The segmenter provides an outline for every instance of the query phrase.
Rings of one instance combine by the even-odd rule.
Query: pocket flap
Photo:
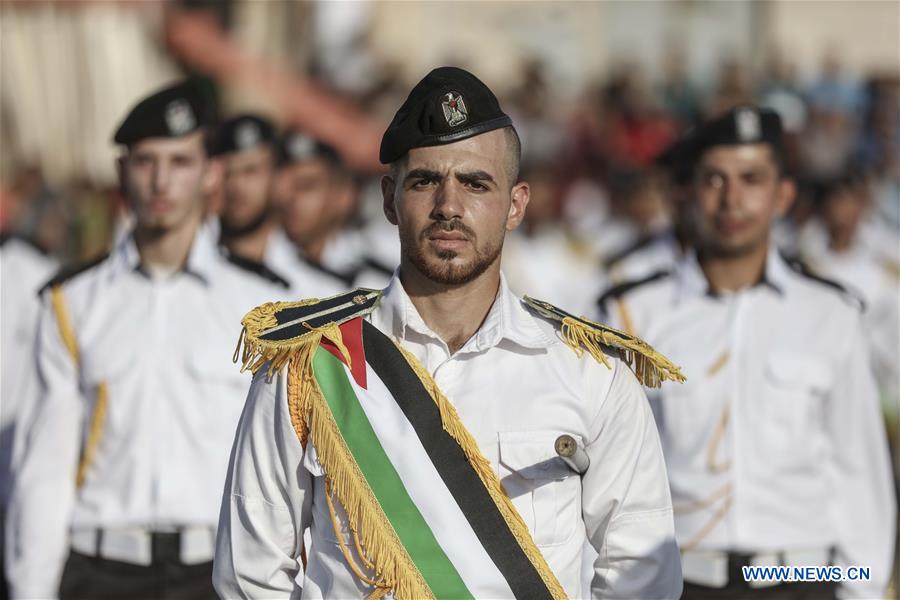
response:
[[[825,392],[832,388],[834,377],[826,362],[816,357],[784,353],[774,353],[769,356],[766,365],[766,373],[772,380],[785,387],[801,389],[810,389],[819,392]]]
[[[546,430],[529,432],[499,432],[500,463],[521,477],[527,479],[560,479],[572,474],[572,470],[558,455],[555,449],[556,438],[568,432]],[[580,435],[568,433],[575,439],[579,446],[583,448],[583,441]]]

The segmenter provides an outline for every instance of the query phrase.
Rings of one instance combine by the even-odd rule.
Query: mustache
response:
[[[475,237],[475,232],[470,228],[460,221],[455,220],[449,221],[436,221],[424,229],[419,237],[424,238],[428,238],[437,233],[459,232],[465,235],[467,239],[471,239]]]

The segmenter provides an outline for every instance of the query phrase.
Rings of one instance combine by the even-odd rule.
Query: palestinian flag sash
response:
[[[339,502],[347,514],[353,546],[335,531],[352,571],[375,589],[372,598],[391,592],[399,599],[442,598],[565,598],[565,592],[544,559],[500,483],[498,477],[453,408],[418,360],[363,318],[376,304],[381,292],[361,289],[335,298],[295,303],[271,303],[255,309],[243,319],[243,366],[255,371],[267,364],[271,374],[287,366],[289,407],[293,425],[302,444],[312,443],[325,473],[326,497],[337,530],[334,502]]]

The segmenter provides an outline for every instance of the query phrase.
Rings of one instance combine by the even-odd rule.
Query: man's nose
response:
[[[154,167],[152,181],[154,193],[161,193],[166,191],[169,184],[171,172],[168,166],[162,162],[158,162]]]
[[[723,207],[730,208],[735,208],[741,205],[742,191],[740,184],[727,179],[723,181],[720,193],[720,200]]]
[[[461,194],[458,183],[446,179],[438,188],[434,197],[433,217],[438,220],[448,220],[461,217],[463,214],[463,208]]]

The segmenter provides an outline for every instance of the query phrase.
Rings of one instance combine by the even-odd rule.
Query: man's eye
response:
[[[434,184],[436,180],[429,178],[422,178],[424,179],[419,179],[414,182],[412,187],[415,189],[420,189],[428,187]]]
[[[748,173],[743,177],[745,183],[753,185],[761,183],[762,179],[761,175],[756,173]]]
[[[483,184],[479,182],[474,181],[472,182],[468,182],[467,185],[470,188],[477,191],[483,191],[487,189],[487,187]]]

